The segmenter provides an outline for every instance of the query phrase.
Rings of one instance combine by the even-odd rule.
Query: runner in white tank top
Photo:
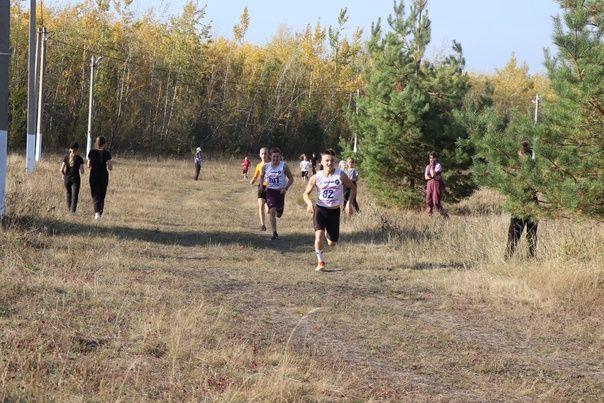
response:
[[[340,212],[340,207],[343,202],[343,190],[344,186],[350,189],[350,197],[345,207],[345,212],[349,215],[353,214],[352,205],[356,197],[356,187],[344,172],[336,168],[335,153],[333,150],[326,150],[321,153],[321,163],[324,169],[311,177],[303,195],[304,200],[307,205],[307,211],[313,214],[313,223],[315,231],[315,240],[314,245],[318,263],[316,271],[325,271],[325,266],[323,246],[325,238],[330,246],[335,245],[339,238]],[[316,207],[310,199],[310,193],[316,188],[317,190],[317,202]],[[329,237],[326,239],[326,232]]]
[[[265,174],[265,180],[267,183],[267,188],[279,190],[285,188],[286,184],[285,163],[281,160],[275,168],[271,162],[267,163],[264,168]]]
[[[339,169],[335,169],[331,175],[328,175],[325,170],[316,173],[315,178],[317,190],[317,205],[322,207],[331,208],[339,208],[343,203],[343,189],[341,176],[343,172]]]
[[[270,221],[273,233],[271,239],[272,240],[278,239],[277,226],[277,218],[282,216],[285,204],[285,194],[294,181],[292,174],[287,164],[281,160],[282,157],[281,152],[277,147],[270,150],[270,162],[264,165],[262,168],[261,174],[267,183],[266,196],[266,203],[269,209]]]

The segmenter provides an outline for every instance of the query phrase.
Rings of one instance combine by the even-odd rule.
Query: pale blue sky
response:
[[[505,65],[514,51],[520,63],[527,62],[531,73],[545,73],[543,50],[546,46],[554,51],[551,40],[552,26],[552,16],[559,14],[558,2],[551,0],[430,0],[428,4],[429,14],[432,21],[432,41],[428,54],[448,52],[453,39],[459,41],[463,48],[468,70],[476,72],[491,73]],[[276,0],[199,0],[199,5],[207,4],[206,21],[213,20],[213,35],[218,36],[232,37],[232,26],[237,23],[242,10],[247,4],[250,16],[250,26],[246,37],[248,41],[258,44],[266,43],[281,27],[286,26],[293,31],[300,31],[308,24],[314,25],[320,18],[322,25],[335,25],[340,10],[347,6],[349,18],[347,25],[349,35],[358,27],[363,27],[365,34],[369,33],[371,22],[382,16],[382,27],[386,26],[386,17],[392,12],[393,0],[310,0],[298,1]],[[163,16],[180,13],[185,0],[133,0],[132,8],[141,12],[153,6]],[[47,0],[46,5],[59,1]],[[406,0],[404,4],[409,5],[410,0]]]

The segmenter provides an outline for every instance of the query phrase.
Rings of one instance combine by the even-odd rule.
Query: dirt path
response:
[[[200,182],[191,180],[188,164],[118,161],[110,186],[104,220],[93,223],[84,201],[76,218],[60,214],[22,219],[24,226],[32,225],[36,230],[17,232],[3,242],[14,249],[0,255],[7,269],[0,273],[0,386],[0,400],[76,400],[83,397],[104,400],[363,400],[416,401],[603,400],[604,392],[604,347],[602,315],[538,301],[475,292],[472,287],[493,287],[477,263],[444,259],[432,253],[412,257],[416,246],[433,240],[434,233],[406,222],[386,221],[365,198],[363,215],[343,220],[341,243],[325,255],[332,272],[316,273],[312,225],[301,198],[303,184],[298,181],[288,194],[284,217],[279,220],[279,240],[270,242],[270,231],[260,232],[255,188],[237,177],[237,164],[210,163],[203,166]],[[522,286],[507,279],[512,289]],[[58,192],[48,200],[60,200]]]
[[[300,354],[320,357],[321,362],[355,374],[361,391],[380,398],[394,398],[398,396],[429,396],[446,399],[508,400],[523,394],[574,399],[576,390],[591,389],[593,396],[604,395],[604,373],[601,346],[581,346],[565,329],[572,317],[556,314],[531,324],[533,318],[515,316],[512,309],[506,313],[489,307],[488,303],[476,304],[457,297],[436,294],[430,288],[417,285],[416,273],[409,274],[399,270],[378,272],[346,266],[345,253],[327,253],[342,270],[330,273],[315,273],[312,249],[312,231],[308,217],[293,194],[300,193],[302,188],[299,183],[288,198],[285,216],[279,221],[281,240],[270,242],[267,233],[259,233],[254,189],[242,182],[232,181],[230,186],[220,192],[188,191],[184,199],[205,198],[204,208],[217,209],[221,212],[201,212],[191,223],[192,227],[215,229],[216,233],[203,235],[208,241],[229,247],[244,245],[239,261],[232,256],[228,259],[212,258],[203,262],[204,270],[194,260],[180,263],[182,272],[195,277],[201,293],[236,308],[242,322],[240,337],[253,344],[288,343],[288,348]],[[351,228],[344,222],[342,244],[346,243]],[[204,221],[210,215],[215,222]],[[492,382],[492,377],[498,377],[500,382]],[[567,386],[552,388],[550,384]]]

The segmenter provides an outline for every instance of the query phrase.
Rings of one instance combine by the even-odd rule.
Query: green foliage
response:
[[[556,57],[546,57],[549,76],[555,96],[544,100],[538,124],[535,126],[529,114],[517,112],[503,118],[492,106],[476,113],[466,112],[466,122],[476,148],[475,167],[478,180],[481,184],[498,190],[508,198],[507,208],[513,215],[532,216],[578,215],[601,218],[604,214],[604,46],[601,27],[604,11],[600,1],[561,1],[564,12],[563,19],[556,18],[554,24],[554,42],[559,49]],[[533,144],[536,158],[527,163],[525,158],[519,158],[515,152],[521,139],[529,139]],[[538,203],[531,198],[536,192]]]
[[[372,26],[372,36],[368,45],[370,61],[365,72],[366,85],[357,105],[357,113],[350,112],[348,116],[352,130],[359,133],[364,172],[371,190],[385,203],[401,203],[405,206],[417,205],[422,197],[425,182],[423,177],[429,151],[436,151],[445,171],[446,192],[451,202],[468,195],[473,191],[474,185],[468,170],[471,162],[471,149],[467,149],[466,133],[455,117],[454,111],[461,108],[463,99],[468,89],[468,76],[463,73],[464,63],[461,46],[454,41],[453,54],[437,62],[424,61],[424,53],[430,38],[430,22],[426,8],[426,1],[415,0],[410,8],[410,14],[406,17],[404,4],[395,2],[394,13],[387,19],[391,30],[383,35],[379,22]]]
[[[52,34],[48,41],[45,77],[44,142],[45,151],[64,150],[66,145],[75,140],[85,144],[88,108],[89,64],[91,56],[106,56],[95,70],[92,134],[105,134],[112,150],[160,154],[188,153],[200,144],[206,152],[255,153],[260,145],[280,144],[287,155],[316,151],[325,146],[335,147],[340,138],[350,138],[344,111],[350,101],[350,95],[361,86],[360,67],[364,61],[361,32],[357,30],[350,39],[343,35],[346,18],[345,9],[337,17],[337,27],[329,30],[319,24],[300,33],[280,32],[264,46],[254,46],[244,41],[251,21],[246,7],[234,29],[234,39],[213,38],[205,7],[195,0],[187,1],[179,14],[166,19],[151,10],[139,18],[131,9],[132,0],[83,0],[73,5],[44,6],[44,23]],[[11,63],[9,141],[11,149],[23,150],[26,118],[28,15],[19,2],[11,2]]]
[[[543,127],[539,139],[542,158],[548,163],[548,169],[544,173],[545,190],[549,203],[562,209],[583,215],[600,217],[604,216],[604,40],[602,28],[604,21],[604,7],[601,1],[589,0],[560,2],[564,10],[563,18],[554,18],[554,31],[553,38],[558,50],[556,58],[548,55],[546,64],[552,85],[557,97],[553,102],[544,102]]]

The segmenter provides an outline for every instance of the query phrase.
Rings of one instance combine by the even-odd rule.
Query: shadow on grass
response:
[[[423,262],[416,262],[414,263],[405,263],[394,266],[387,267],[387,270],[391,271],[394,270],[411,270],[415,271],[440,269],[443,270],[464,270],[471,269],[475,264],[468,262],[451,262],[445,263]]]
[[[244,229],[240,231],[222,231],[218,230],[206,231],[171,231],[108,225],[101,223],[88,223],[48,218],[41,218],[29,216],[12,217],[10,227],[41,231],[52,236],[78,235],[87,236],[114,237],[118,239],[135,240],[166,245],[193,246],[202,246],[223,244],[228,245],[232,244],[247,245],[258,248],[292,251],[312,245],[314,238],[314,231],[310,228],[304,232],[288,233],[282,234],[278,240],[270,241],[270,233]],[[377,245],[387,243],[394,239],[401,240],[426,241],[437,235],[427,232],[397,229],[395,234],[391,231],[367,231],[341,234],[341,243],[373,244]]]

